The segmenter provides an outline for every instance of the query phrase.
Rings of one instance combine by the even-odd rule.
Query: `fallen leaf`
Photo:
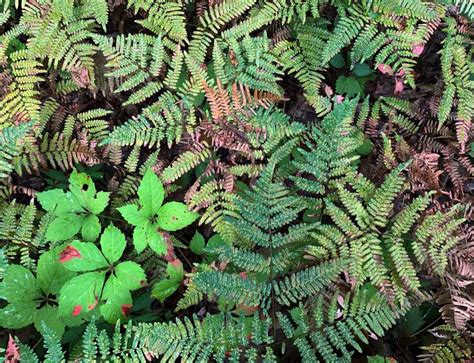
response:
[[[393,75],[393,71],[391,67],[388,65],[383,64],[379,64],[378,67],[377,67],[380,72],[384,74]]]
[[[404,87],[403,81],[396,79],[395,81],[395,85],[394,94],[399,94],[403,91]]]
[[[424,45],[414,45],[412,49],[412,53],[417,56],[421,55],[423,53],[424,49]]]
[[[331,97],[333,94],[334,93],[331,87],[327,85],[326,85],[324,90],[326,95],[329,97]]]
[[[9,338],[5,356],[5,363],[15,363],[20,362],[20,353],[17,345],[15,341],[11,335],[9,335]]]

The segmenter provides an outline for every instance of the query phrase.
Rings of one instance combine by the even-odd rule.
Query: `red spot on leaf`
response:
[[[225,355],[227,358],[230,357],[231,353],[230,351],[226,351],[225,354]]]
[[[73,316],[77,316],[81,313],[82,309],[82,306],[81,305],[77,305],[73,308],[72,315]]]
[[[141,280],[139,283],[142,287],[145,286],[146,286],[146,280]]]
[[[98,302],[97,296],[92,304],[88,305],[88,310],[92,310],[93,309],[97,306]]]
[[[336,103],[338,103],[338,104],[343,102],[344,98],[345,97],[341,95],[337,95],[335,99],[336,99]]]
[[[68,245],[63,251],[62,250],[59,256],[59,261],[62,263],[66,262],[74,258],[80,258],[82,257],[80,253],[77,249],[72,246]]]
[[[125,316],[127,316],[131,310],[132,306],[132,304],[122,304],[121,307],[122,314]]]
[[[162,236],[164,237],[167,248],[167,253],[164,257],[164,259],[168,262],[172,262],[175,258],[176,260],[176,256],[174,252],[174,249],[170,235],[168,233],[162,232]]]
[[[396,79],[395,82],[395,86],[394,93],[396,94],[400,94],[403,90],[404,88],[403,81]]]
[[[174,260],[170,262],[174,267],[178,267],[183,264],[182,263],[177,257],[175,260],[174,258]]]
[[[178,220],[177,219],[177,217],[176,216],[172,216],[171,220],[172,219],[174,221]]]
[[[379,64],[378,67],[377,67],[380,72],[384,74],[393,75],[393,71],[391,67],[388,65],[383,64]]]
[[[9,338],[7,348],[5,354],[5,363],[15,363],[20,362],[20,353],[17,345],[15,341],[11,335],[9,335]]]
[[[246,272],[242,272],[238,274],[245,280],[249,277],[247,276]]]
[[[423,53],[424,49],[424,45],[414,45],[412,49],[412,53],[417,56],[421,55]]]

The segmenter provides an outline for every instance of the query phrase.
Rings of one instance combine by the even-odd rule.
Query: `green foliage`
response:
[[[470,245],[472,214],[467,204],[472,187],[473,56],[471,27],[474,5],[461,0],[381,0],[359,1],[327,0],[243,0],[17,1],[3,1],[0,19],[0,327],[25,330],[17,332],[25,344],[12,336],[3,352],[7,361],[45,362],[171,361],[202,362],[347,361],[369,354],[368,361],[381,361],[394,346],[390,340],[424,344],[421,361],[453,362],[471,358],[464,337],[472,311]],[[441,306],[441,317],[458,330],[422,315],[420,301],[435,298]],[[410,339],[396,334],[409,329]],[[438,341],[426,336],[430,327]],[[371,345],[369,338],[379,338],[380,344]]]
[[[158,231],[175,231],[183,228],[192,223],[198,218],[198,214],[193,212],[188,211],[185,204],[176,202],[170,202],[163,204],[165,193],[163,186],[154,172],[150,168],[145,174],[138,189],[138,194],[140,207],[135,204],[131,204],[118,208],[123,217],[134,227],[133,240],[136,251],[140,253],[148,246],[159,255],[166,255],[167,247],[164,234]]]
[[[90,176],[84,173],[78,173],[74,170],[69,179],[69,191],[65,192],[60,189],[55,189],[36,194],[37,198],[44,210],[53,214],[56,218],[50,223],[46,232],[46,238],[50,241],[60,241],[67,240],[75,236],[80,231],[84,241],[95,241],[98,237],[101,231],[101,225],[98,215],[104,211],[108,204],[110,192],[97,192],[94,184]]]
[[[113,323],[126,316],[132,305],[131,291],[141,288],[146,282],[145,272],[138,264],[132,261],[119,262],[126,246],[126,239],[119,229],[111,224],[104,231],[100,239],[101,251],[93,243],[87,242],[73,241],[65,246],[59,255],[59,261],[67,270],[81,273],[67,281],[61,289],[60,294],[58,311],[61,316],[78,316],[82,317],[97,307],[106,321]]]
[[[63,334],[66,325],[75,325],[82,323],[79,319],[71,317],[61,317],[58,312],[57,297],[61,288],[70,278],[74,276],[74,272],[66,270],[59,262],[56,257],[57,249],[42,254],[38,261],[36,277],[25,267],[18,265],[10,265],[3,271],[3,279],[0,283],[0,288],[2,292],[2,298],[9,303],[0,312],[0,325],[5,328],[14,329],[20,329],[33,323],[36,329],[45,336],[46,332],[45,326],[59,336]]]

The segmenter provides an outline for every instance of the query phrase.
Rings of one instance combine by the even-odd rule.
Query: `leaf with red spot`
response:
[[[91,304],[88,305],[88,309],[89,311],[94,309],[97,306],[98,302],[98,298],[96,297],[95,301]]]
[[[7,348],[5,354],[5,363],[15,363],[20,362],[20,352],[18,347],[15,341],[11,335],[9,335],[9,338]]]
[[[105,299],[105,303],[100,306],[100,311],[106,321],[112,324],[118,320],[124,318],[122,311],[122,305],[131,305],[133,302],[132,297],[130,291],[123,287],[117,279],[111,277],[107,282],[106,286],[104,290],[103,298]]]
[[[189,225],[195,221],[199,216],[199,214],[188,210],[185,204],[177,202],[168,202],[161,207],[158,212],[158,221],[157,223],[158,227],[166,231],[175,231],[183,228]]]
[[[74,305],[72,312],[72,316],[78,316],[80,314],[82,310],[82,306],[80,305],[76,305],[75,307]]]
[[[377,67],[377,68],[381,73],[389,75],[393,75],[394,74],[392,68],[388,65],[383,64],[379,64]]]
[[[87,307],[95,303],[97,296],[100,296],[104,284],[105,276],[105,272],[88,272],[74,277],[64,284],[60,290],[58,311],[59,315],[66,317],[71,315],[75,308],[78,310],[77,306]],[[80,314],[89,310],[81,308]]]
[[[124,317],[125,317],[130,313],[132,306],[132,304],[122,304],[121,306],[121,310]]]
[[[59,257],[59,261],[62,263],[66,262],[74,258],[80,258],[82,257],[80,253],[77,249],[70,245],[60,252]]]
[[[95,244],[76,241],[72,241],[60,254],[60,260],[68,270],[79,272],[90,271],[107,267],[109,264]]]

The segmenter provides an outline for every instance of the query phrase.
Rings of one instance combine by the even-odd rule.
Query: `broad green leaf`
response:
[[[330,60],[330,64],[335,68],[341,68],[345,67],[345,60],[342,54],[340,53],[338,53]]]
[[[91,242],[92,242],[96,241],[100,234],[101,229],[101,225],[99,219],[96,215],[92,214],[90,214],[83,218],[81,233],[84,241]]]
[[[36,302],[31,301],[27,301],[23,302],[19,301],[12,304],[8,304],[4,309],[0,309],[0,326],[4,328],[11,329],[19,329],[29,325],[33,322],[37,311],[36,309],[37,305]]]
[[[148,242],[149,246],[156,254],[161,255],[165,255],[167,252],[167,247],[165,239],[161,233],[157,232],[157,229],[155,225],[150,231],[149,234],[149,238]]]
[[[60,189],[53,189],[45,192],[37,193],[36,196],[43,209],[49,212],[51,212],[56,216],[84,211],[79,201],[69,192],[67,193]]]
[[[36,279],[31,272],[31,271],[20,265],[9,265],[4,272],[3,289],[3,296],[11,303],[18,302],[22,303],[27,301],[31,301],[41,296],[41,292],[37,283]]]
[[[170,279],[164,279],[155,284],[152,289],[151,295],[155,298],[162,302],[168,297],[172,295],[178,288],[179,287],[179,283]]]
[[[105,272],[96,272],[94,271],[79,275],[68,281],[61,289],[59,299],[58,313],[63,316],[78,316],[94,309],[97,304],[97,300],[101,293],[105,277]]]
[[[161,206],[165,195],[163,186],[154,172],[150,169],[148,169],[143,178],[138,189],[138,193],[139,201],[148,216],[152,216],[156,214]]]
[[[183,228],[189,225],[195,221],[199,216],[199,214],[194,212],[188,211],[186,205],[182,203],[176,202],[168,202],[161,207],[158,212],[158,221],[157,223],[160,228],[167,231],[175,231]]]
[[[90,208],[90,212],[95,214],[99,214],[103,212],[107,206],[109,202],[109,197],[110,193],[101,191],[97,193],[95,197],[91,200],[89,208]]]
[[[50,305],[46,305],[40,309],[36,311],[36,314],[34,318],[34,325],[37,331],[39,331],[43,336],[44,330],[41,322],[44,321],[48,328],[53,330],[60,338],[63,334],[65,329],[65,325],[62,319],[58,316],[58,312],[56,307],[48,306]]]
[[[96,189],[94,184],[90,176],[85,173],[79,173],[74,169],[70,176],[69,181],[70,185],[69,188],[74,196],[78,199],[81,204],[90,208],[93,199],[96,193]]]
[[[119,319],[123,320],[127,315],[131,308],[133,301],[131,295],[129,291],[125,289],[118,289],[112,294],[100,308],[100,311],[105,320],[111,324],[115,323]]]
[[[82,225],[83,217],[72,213],[68,214],[60,215],[49,224],[46,234],[46,239],[49,241],[61,241],[69,239],[75,236],[79,231]]]
[[[142,267],[138,264],[132,261],[127,261],[119,264],[114,268],[114,273],[119,282],[125,287],[129,290],[135,290],[141,288],[146,282],[146,276],[144,271]]]
[[[134,226],[139,226],[144,224],[148,222],[149,221],[149,217],[147,216],[146,212],[142,210],[138,210],[138,206],[133,204],[129,204],[118,208],[119,211],[125,220],[129,223]]]
[[[190,244],[190,248],[192,252],[198,255],[202,255],[204,252],[203,250],[205,246],[205,240],[203,236],[198,232],[196,232],[193,237]]]
[[[339,94],[346,94],[350,97],[356,96],[358,94],[363,92],[363,89],[360,84],[355,77],[350,76],[348,77],[342,75],[340,76],[339,76],[336,82],[336,92]]]
[[[37,273],[37,283],[44,293],[48,293],[57,294],[64,283],[74,276],[74,272],[66,269],[58,260],[59,248],[54,248],[56,249],[43,253],[38,260]]]
[[[145,224],[137,227],[135,227],[133,234],[133,240],[134,246],[138,254],[142,252],[146,247],[148,244],[148,242],[153,234],[157,234],[153,226],[148,223]]]
[[[68,270],[80,272],[96,270],[107,267],[109,265],[104,257],[97,247],[92,243],[86,243],[78,241],[74,241],[69,244],[61,251],[59,260]],[[67,254],[71,252],[72,250],[72,254]]]
[[[167,268],[167,272],[171,280],[175,281],[175,282],[179,283],[183,280],[184,276],[184,270],[182,262],[178,259],[173,260],[175,261],[169,262],[168,261]]]
[[[114,263],[120,259],[126,246],[126,240],[124,234],[116,227],[111,223],[104,231],[101,237],[100,242],[102,252],[110,264]]]
[[[359,77],[363,77],[371,74],[375,72],[365,63],[358,63],[356,64],[355,65],[353,71],[355,75]]]

